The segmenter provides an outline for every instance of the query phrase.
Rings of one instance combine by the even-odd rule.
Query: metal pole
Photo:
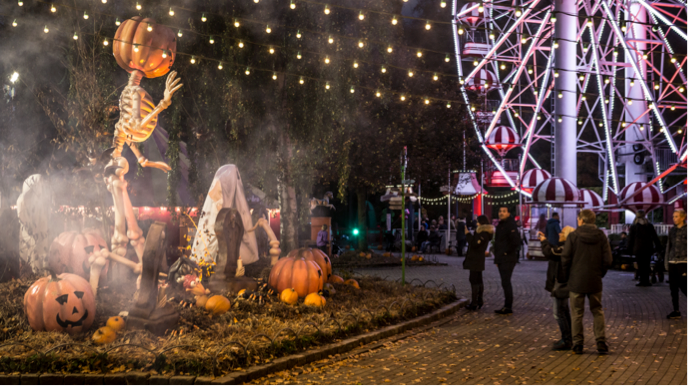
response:
[[[401,279],[402,285],[405,285],[405,239],[406,241],[405,232],[405,187],[404,183],[405,179],[406,161],[406,151],[407,149],[405,145],[402,153],[401,160],[401,175],[402,185],[401,204],[402,202],[401,211],[401,230],[402,234],[401,253],[402,271],[402,275]]]
[[[418,202],[419,206],[418,219],[418,226],[420,232],[421,223],[422,211],[421,192],[421,184],[419,181],[418,186]]]
[[[448,188],[447,215],[446,224],[447,228],[446,245],[446,251],[448,253],[450,245],[451,225],[450,221],[451,205],[451,164],[448,167]]]
[[[481,159],[480,183],[481,191],[480,193],[481,197],[480,206],[481,204],[481,214],[485,216],[484,207],[484,198],[485,200],[484,193],[484,176],[483,159]]]

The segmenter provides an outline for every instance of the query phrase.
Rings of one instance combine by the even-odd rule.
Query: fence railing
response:
[[[672,224],[654,224],[655,230],[659,236],[663,236],[668,235],[670,230],[674,225]],[[628,234],[630,228],[630,224],[612,224],[610,233],[617,234],[623,232],[627,232]]]

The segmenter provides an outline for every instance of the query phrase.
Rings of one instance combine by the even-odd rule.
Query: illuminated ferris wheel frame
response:
[[[604,197],[609,190],[618,195],[621,190],[616,166],[619,158],[627,155],[634,145],[648,151],[652,158],[654,178],[663,192],[662,179],[678,165],[686,162],[685,126],[687,101],[685,94],[686,76],[682,68],[686,63],[686,6],[682,1],[608,0],[554,1],[550,3],[542,0],[465,2],[463,7],[455,0],[452,7],[454,44],[461,91],[482,149],[512,188],[529,198],[531,194],[512,179],[489,148],[486,140],[503,119],[513,128],[521,125],[520,146],[523,152],[518,169],[518,176],[523,176],[528,159],[537,168],[541,168],[530,153],[532,144],[540,140],[551,141],[555,137],[555,175],[576,183],[576,155],[578,151],[598,154],[604,165]],[[501,102],[488,116],[488,122],[482,128],[467,91],[468,84],[480,87],[484,79],[477,80],[485,70],[491,70],[498,81],[483,86],[483,95],[496,95]],[[484,54],[468,59],[462,50],[481,33],[486,44]],[[669,149],[678,159],[671,167],[660,170],[657,152],[658,148]],[[633,164],[626,161],[626,185],[633,181]],[[465,24],[466,19],[481,13],[482,20],[476,24]],[[670,43],[671,39],[680,41],[683,52],[676,52]],[[502,76],[504,63],[512,67]]]

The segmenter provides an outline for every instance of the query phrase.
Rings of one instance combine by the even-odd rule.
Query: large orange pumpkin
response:
[[[302,248],[291,251],[286,257],[304,258],[308,261],[314,261],[319,265],[323,272],[325,276],[325,282],[328,281],[332,273],[332,269],[331,262],[329,258],[324,252],[319,249],[306,248]]]
[[[148,78],[154,78],[162,76],[168,73],[174,62],[176,54],[176,38],[174,33],[170,28],[157,24],[151,19],[137,16],[122,22],[116,32],[113,44],[113,53],[118,64],[129,73],[139,70]]]
[[[94,321],[96,311],[95,300],[90,284],[83,278],[74,274],[65,273],[60,275],[52,275],[38,280],[26,291],[24,302],[24,309],[31,327],[37,331],[60,331],[72,334],[86,331]]]
[[[49,269],[56,274],[69,273],[76,274],[88,280],[90,275],[90,265],[89,258],[102,249],[107,249],[107,245],[99,230],[89,229],[81,233],[74,231],[63,232],[55,238],[50,247],[47,260]],[[107,263],[101,272],[100,280],[105,281],[107,274]]]
[[[321,268],[316,262],[307,260],[304,258],[284,257],[278,261],[272,269],[269,278],[269,285],[279,293],[288,288],[292,288],[298,293],[299,297],[304,297],[311,293],[322,290],[325,282],[325,277]]]

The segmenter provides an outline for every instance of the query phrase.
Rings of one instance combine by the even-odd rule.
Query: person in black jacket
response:
[[[567,350],[572,348],[571,319],[569,307],[569,292],[561,263],[561,255],[563,251],[566,239],[570,233],[574,231],[573,227],[565,226],[559,236],[559,242],[555,245],[551,245],[543,232],[538,232],[538,237],[541,242],[542,250],[544,255],[548,260],[548,266],[546,284],[544,289],[551,293],[554,300],[554,316],[558,323],[561,333],[562,339],[554,344],[553,350]]]
[[[467,227],[465,215],[455,221],[456,227],[457,252],[457,253],[460,258],[464,255],[464,249],[466,245],[467,241],[467,235],[468,227]]]
[[[500,207],[498,212],[499,222],[496,228],[493,251],[494,253],[494,262],[498,267],[505,296],[505,304],[503,308],[494,311],[498,314],[512,314],[513,292],[511,281],[514,268],[518,261],[518,253],[521,242],[517,225],[514,219],[511,215],[507,207]]]
[[[465,307],[469,310],[475,310],[481,308],[483,304],[483,294],[484,288],[483,284],[482,273],[485,269],[485,252],[494,235],[494,226],[492,226],[486,216],[481,215],[478,218],[479,225],[476,230],[475,234],[471,234],[468,228],[464,228],[464,232],[468,246],[466,257],[463,263],[463,268],[469,270],[469,281],[471,285],[472,295],[471,303]]]
[[[422,245],[428,241],[428,233],[425,228],[425,226],[421,224],[420,229],[417,235],[416,240],[416,245],[419,251],[423,252],[425,245]]]
[[[638,265],[638,273],[639,283],[635,285],[642,287],[651,286],[650,280],[651,266],[651,260],[652,254],[656,251],[662,251],[662,246],[654,227],[647,219],[643,210],[639,210],[636,214],[636,217],[630,229],[628,239],[628,248],[635,257]]]
[[[602,280],[612,263],[611,249],[606,235],[595,226],[596,214],[587,208],[578,213],[578,228],[568,236],[561,257],[561,262],[564,272],[564,278],[568,285],[572,314],[573,353],[582,355],[584,342],[583,329],[583,316],[586,296],[588,298],[590,310],[594,318],[593,327],[598,353],[607,353],[609,349],[606,341],[604,312],[601,304],[603,285]]]

